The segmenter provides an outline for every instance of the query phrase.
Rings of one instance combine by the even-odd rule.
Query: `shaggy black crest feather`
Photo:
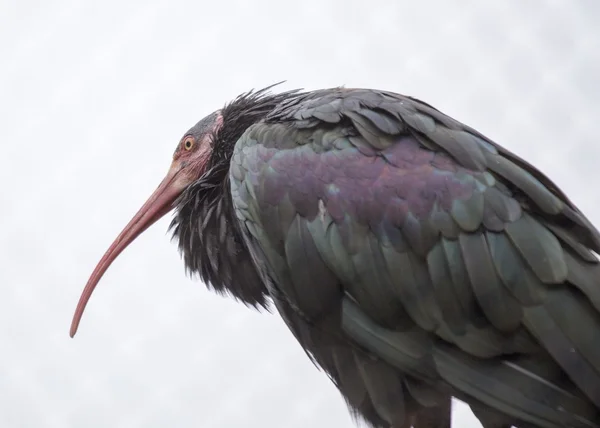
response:
[[[212,150],[207,172],[185,190],[176,202],[176,213],[170,226],[189,274],[197,274],[205,284],[220,294],[229,294],[249,306],[268,308],[268,293],[251,259],[240,232],[233,210],[228,177],[229,163],[236,142],[250,126],[262,120],[282,102],[299,98],[303,95],[298,89],[273,95],[269,91],[275,84],[260,90],[248,92],[239,96],[222,109],[223,126],[211,134]]]
[[[293,90],[275,94],[268,91],[280,83],[255,91],[250,91],[239,96],[223,108],[221,112],[223,119],[223,125],[221,129],[214,132],[212,140],[213,142],[212,153],[209,163],[209,168],[221,164],[226,167],[227,172],[229,168],[228,163],[231,157],[235,143],[250,126],[262,120],[282,103],[289,100],[296,100],[306,95],[299,90]],[[222,178],[222,176],[215,176],[215,178]]]

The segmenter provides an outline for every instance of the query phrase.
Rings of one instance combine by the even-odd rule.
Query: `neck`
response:
[[[221,110],[223,124],[213,136],[212,151],[208,164],[209,170],[203,174],[201,178],[187,188],[177,202],[176,214],[171,224],[173,235],[177,240],[187,271],[200,277],[208,287],[220,293],[226,293],[251,306],[266,306],[268,293],[252,261],[251,256],[243,240],[234,211],[229,188],[229,162],[235,143],[247,128],[263,119],[283,101],[303,96],[298,90],[273,95],[268,92],[269,87],[262,90],[241,95]]]
[[[253,263],[249,252],[239,231],[239,227],[234,214],[226,168],[211,175],[213,179],[218,175],[224,176],[219,180],[201,179],[186,190],[178,202],[176,214],[171,224],[173,235],[178,241],[178,245],[187,270],[192,275],[198,275],[207,287],[221,294],[228,294],[250,306],[257,307],[267,305],[267,291]]]

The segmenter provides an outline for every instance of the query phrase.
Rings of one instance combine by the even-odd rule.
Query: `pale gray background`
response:
[[[105,249],[163,177],[178,139],[196,121],[242,91],[287,79],[284,88],[303,87],[310,89],[339,85],[377,87],[417,96],[478,129],[546,170],[596,223],[600,225],[600,197],[596,181],[600,150],[598,135],[600,107],[600,6],[598,0],[426,1],[187,1],[0,1],[0,373],[0,427],[352,427],[345,405],[328,379],[314,368],[277,316],[256,313],[205,290],[203,284],[187,279],[176,249],[165,234],[169,219],[163,219],[123,254],[106,275],[91,302],[76,340],[68,339],[68,327],[80,291]],[[459,404],[454,417],[464,427],[478,427],[469,411]]]

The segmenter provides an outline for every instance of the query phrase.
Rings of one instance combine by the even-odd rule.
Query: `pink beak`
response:
[[[70,330],[70,336],[73,337],[76,333],[85,308],[96,286],[106,271],[119,254],[143,232],[162,217],[173,209],[173,203],[182,192],[186,185],[179,175],[182,169],[178,163],[174,162],[162,182],[137,213],[125,227],[106,252],[92,273],[81,295],[75,311]]]

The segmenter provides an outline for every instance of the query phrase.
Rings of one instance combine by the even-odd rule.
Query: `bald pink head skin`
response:
[[[214,134],[223,124],[222,114],[218,111],[199,121],[180,141],[174,154],[172,163],[165,177],[157,188],[114,241],[95,268],[88,281],[81,295],[75,311],[70,330],[70,336],[73,337],[76,333],[86,306],[96,286],[104,274],[120,253],[140,235],[153,224],[173,209],[174,202],[189,185],[199,179],[205,171],[211,155],[211,139]]]

